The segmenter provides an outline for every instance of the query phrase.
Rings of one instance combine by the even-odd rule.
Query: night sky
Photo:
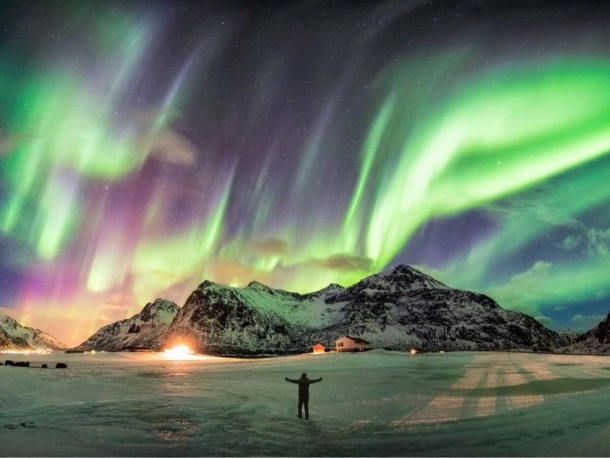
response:
[[[489,294],[504,308],[526,312],[553,329],[589,330],[610,311],[610,6],[605,2],[520,0],[195,2],[165,1],[2,1],[0,22],[0,310],[26,325],[47,331],[70,345],[78,345],[102,325],[133,315],[159,296],[181,305],[203,279],[241,287],[253,280],[290,291],[311,292],[334,282],[344,285],[405,262],[450,285]]]

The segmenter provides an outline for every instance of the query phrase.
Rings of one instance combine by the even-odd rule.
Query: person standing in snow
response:
[[[309,418],[308,402],[309,400],[309,385],[315,383],[322,381],[322,378],[310,380],[307,376],[307,374],[303,373],[300,379],[291,379],[285,376],[285,380],[289,382],[294,383],[299,385],[298,394],[298,412],[297,416],[302,419],[302,409],[304,406],[305,412],[305,419],[308,420]]]

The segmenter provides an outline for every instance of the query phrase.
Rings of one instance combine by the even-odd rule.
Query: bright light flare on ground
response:
[[[169,357],[175,359],[186,359],[195,353],[189,347],[182,344],[180,345],[175,345],[174,347],[165,349],[164,354]]]

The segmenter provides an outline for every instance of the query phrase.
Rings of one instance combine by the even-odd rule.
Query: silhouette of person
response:
[[[305,411],[305,419],[308,420],[309,418],[309,411],[308,407],[309,395],[309,385],[315,383],[322,381],[322,378],[310,380],[307,376],[307,374],[303,373],[300,379],[291,379],[285,376],[285,380],[289,382],[294,383],[299,385],[298,394],[298,412],[297,416],[302,419],[302,412],[303,406]]]

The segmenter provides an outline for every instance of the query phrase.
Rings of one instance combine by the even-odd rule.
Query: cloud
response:
[[[233,286],[244,286],[254,280],[269,285],[270,277],[268,273],[259,270],[248,264],[227,259],[216,261],[212,268],[212,280],[218,283]]]
[[[554,202],[544,201],[541,197],[553,193],[551,189],[540,186],[537,190],[529,194],[522,195],[522,198],[515,202],[502,202],[502,204],[490,204],[485,208],[494,214],[499,218],[501,222],[520,221],[527,219],[535,226],[548,227],[548,226],[559,227],[579,228],[583,225],[580,221],[567,214],[564,207],[558,205]]]
[[[577,266],[566,264],[555,264],[545,261],[539,261],[533,264],[530,269],[512,276],[507,282],[490,287],[483,292],[496,300],[503,308],[523,312],[533,316],[543,315],[540,309],[550,310],[555,312],[571,308],[574,304],[589,300],[600,300],[608,297],[608,274],[607,263],[601,261],[597,263]]]
[[[124,308],[126,304],[131,304],[135,301],[131,292],[123,291],[115,291],[108,294],[105,300],[105,306],[111,308],[113,307]]]
[[[0,134],[0,157],[4,156],[4,155],[8,154],[14,150],[21,139],[25,138],[25,135],[13,134],[5,136]]]
[[[179,115],[177,112],[165,111],[165,109],[154,108],[142,111],[136,114],[133,120],[139,127],[140,131],[145,133],[136,139],[141,145],[148,149],[150,156],[165,162],[176,165],[187,166],[194,165],[198,154],[195,146],[189,139],[169,128],[164,127],[158,129],[158,120],[164,118],[166,122],[176,119]]]
[[[157,159],[171,164],[183,166],[189,166],[195,164],[197,151],[193,144],[186,138],[168,129],[166,129],[156,134],[149,139],[150,143],[150,149],[151,155]]]
[[[540,323],[544,326],[548,328],[552,328],[554,324],[554,320],[551,318],[546,316],[541,315],[539,316],[533,317]]]
[[[577,332],[585,332],[595,327],[602,321],[607,318],[605,315],[587,315],[577,314],[572,317],[570,321],[574,327]]]
[[[583,237],[580,235],[568,235],[559,245],[560,247],[566,250],[571,251],[583,245]]]
[[[336,254],[327,258],[315,260],[321,266],[334,270],[364,271],[370,271],[372,263],[372,261],[369,257],[354,256],[343,254]]]
[[[549,262],[543,261],[538,261],[527,271],[514,275],[507,283],[489,288],[486,293],[496,300],[503,308],[522,312],[534,316],[541,315],[540,310],[541,304],[547,301],[549,297],[553,297],[552,269],[553,265]]]
[[[289,244],[284,239],[273,237],[263,239],[250,241],[248,245],[248,250],[253,254],[264,257],[285,255],[289,250]]]
[[[610,256],[610,228],[605,230],[589,229],[587,232],[588,246],[588,250],[590,253],[599,255],[606,258]]]
[[[588,254],[606,257],[610,257],[610,228],[606,229],[585,228],[583,227],[580,234],[572,234],[567,236],[563,241],[558,244],[559,247],[569,251],[571,251],[582,247]]]

